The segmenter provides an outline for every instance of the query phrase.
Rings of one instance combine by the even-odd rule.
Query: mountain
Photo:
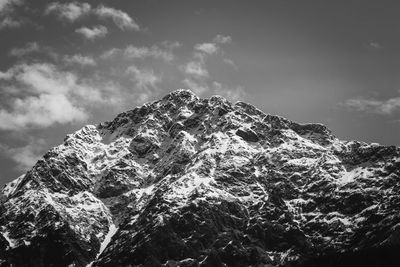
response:
[[[328,128],[320,124],[299,124],[278,116],[265,114],[253,106],[243,102],[231,103],[219,96],[201,99],[188,90],[177,90],[159,100],[120,114],[112,121],[93,126],[89,125],[66,137],[63,143],[47,152],[28,172],[5,186],[0,195],[0,266],[256,266],[392,266],[400,247],[400,148],[337,139]]]

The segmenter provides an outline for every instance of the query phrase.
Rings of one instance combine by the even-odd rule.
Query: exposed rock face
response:
[[[178,90],[157,101],[118,115],[113,121],[94,126],[87,126],[66,138],[63,144],[50,150],[31,170],[6,186],[0,195],[0,266],[7,266],[126,266],[335,266],[357,262],[360,266],[385,263],[389,266],[400,246],[400,148],[337,140],[325,126],[317,124],[298,124],[277,116],[268,115],[248,104],[241,102],[233,104],[220,97],[200,99],[188,90]]]

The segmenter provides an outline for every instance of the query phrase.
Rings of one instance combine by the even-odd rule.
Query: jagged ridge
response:
[[[50,150],[31,170],[6,186],[2,191],[0,210],[0,262],[5,266],[66,266],[70,264],[100,266],[238,266],[320,264],[366,259],[364,251],[387,252],[399,245],[399,148],[339,140],[322,124],[298,124],[278,116],[268,115],[244,102],[231,103],[219,96],[201,100],[189,90],[176,90],[160,100],[118,115],[113,121],[94,126],[89,125],[66,137],[63,144]]]

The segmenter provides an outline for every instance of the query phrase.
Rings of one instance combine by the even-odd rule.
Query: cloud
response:
[[[185,79],[181,82],[196,94],[199,95],[201,95],[206,92],[209,91],[209,87],[208,87],[207,83],[195,80],[190,78],[187,78]]]
[[[105,37],[108,32],[107,28],[105,26],[99,25],[97,26],[92,27],[94,28],[82,27],[74,31],[79,34],[80,34],[84,37],[89,40],[94,40],[98,38],[102,38]]]
[[[16,130],[31,127],[47,127],[55,123],[63,124],[86,120],[88,116],[84,109],[78,106],[74,101],[72,95],[74,89],[81,89],[77,84],[77,79],[73,74],[58,71],[53,65],[45,64],[35,64],[29,65],[23,64],[13,68],[8,72],[12,77],[19,92],[18,96],[9,97],[10,109],[0,109],[0,129],[7,130]]]
[[[133,30],[138,31],[140,30],[140,26],[126,13],[120,10],[115,9],[110,7],[107,7],[103,5],[99,5],[95,10],[95,14],[101,18],[105,19],[109,18],[113,20],[116,25],[122,30]]]
[[[187,76],[182,82],[185,86],[187,86],[198,94],[200,95],[210,90],[234,100],[242,96],[243,89],[239,88],[234,90],[228,89],[219,82],[210,83],[210,75],[207,69],[207,60],[209,56],[221,52],[223,52],[221,46],[223,44],[227,44],[232,42],[232,38],[230,36],[216,35],[211,42],[200,43],[195,45],[192,59],[184,65],[180,66],[180,70]],[[224,58],[223,61],[228,64],[230,64],[236,68],[236,66],[232,60]]]
[[[38,52],[40,49],[40,48],[37,42],[29,42],[31,43],[27,43],[24,47],[18,48],[12,48],[9,54],[13,56],[20,57],[30,54],[34,52]]]
[[[230,65],[236,70],[238,70],[238,67],[237,66],[233,60],[228,58],[224,58],[223,60],[226,64]]]
[[[203,43],[201,44],[196,44],[194,48],[195,50],[206,53],[207,54],[213,54],[217,52],[218,50],[218,46],[214,43]]]
[[[141,103],[149,101],[150,97],[155,94],[155,91],[158,91],[158,85],[162,80],[161,76],[155,74],[152,69],[139,69],[136,65],[132,65],[126,69],[126,73],[135,84],[136,93],[137,95],[136,102]]]
[[[112,112],[121,112],[134,104],[142,104],[159,91],[158,86],[163,78],[151,69],[145,69],[131,66],[120,75],[118,82],[112,74],[98,72],[81,78],[82,73],[74,73],[54,64],[44,63],[20,63],[4,72],[0,72],[0,98],[5,101],[0,109],[0,130],[15,131],[24,131],[34,128],[45,128],[60,124],[66,124],[86,122],[92,115],[101,113],[105,110]],[[72,61],[86,62],[87,60],[83,55],[65,57]],[[127,86],[133,82],[135,86]],[[119,82],[123,82],[124,86]]]
[[[210,84],[210,85],[205,81],[197,80],[189,78],[187,78],[182,81],[183,84],[191,90],[198,95],[201,95],[207,92],[211,91],[213,94],[220,95],[226,98],[231,101],[237,101],[243,98],[246,94],[243,88],[244,87],[239,86],[235,87],[232,88],[219,82],[215,81]]]
[[[36,42],[30,42],[25,45],[26,46],[14,48],[10,50],[9,55],[15,57],[24,58],[29,55],[34,54],[39,54],[49,56],[52,60],[57,61],[59,56],[55,51],[53,48],[46,46],[40,45]]]
[[[218,82],[214,81],[213,84],[213,88],[215,93],[219,95],[221,95],[232,101],[237,101],[244,98],[245,94],[243,87],[239,86],[232,88],[226,86]]]
[[[75,54],[77,55],[68,56],[64,56],[63,58],[64,62],[68,64],[69,65],[73,65],[90,66],[95,66],[96,64],[96,62],[92,57],[80,55],[81,54]]]
[[[17,6],[22,4],[24,2],[21,0],[0,0],[0,30],[6,28],[16,28],[22,26],[25,22],[25,20],[21,18],[17,18],[15,14],[15,9]]]
[[[217,36],[213,38],[213,42],[211,42],[196,44],[194,47],[195,50],[210,55],[216,53],[220,49],[219,44],[227,44],[232,42],[232,38],[229,36],[217,35]]]
[[[77,2],[65,3],[53,2],[49,4],[48,4],[45,10],[45,14],[55,14],[58,18],[62,20],[66,20],[70,22],[73,22],[87,15],[91,12],[91,5],[87,3],[83,3]]]
[[[108,6],[100,5],[94,8],[88,3],[84,2],[83,3],[75,1],[68,3],[53,2],[47,5],[45,12],[46,15],[52,14],[56,15],[59,19],[64,20],[70,22],[74,22],[79,19],[91,14],[96,16],[101,19],[111,19],[115,24],[118,27],[122,30],[132,30],[139,31],[140,27],[132,17],[125,12]]]
[[[19,20],[10,16],[6,16],[2,18],[0,16],[0,30],[6,28],[17,28],[23,25],[24,23],[24,21],[23,20]]]
[[[380,50],[384,49],[384,47],[381,43],[374,41],[372,41],[367,44],[367,48],[373,50]]]
[[[157,88],[157,84],[161,82],[161,76],[156,75],[153,70],[149,69],[140,69],[136,66],[135,65],[131,65],[131,66],[127,68],[126,72],[128,75],[132,75],[131,80],[135,82],[137,87],[141,89],[149,89],[150,87],[155,88]]]
[[[232,40],[231,36],[224,36],[219,34],[215,37],[214,37],[213,41],[216,43],[223,44],[227,44],[232,42]]]
[[[379,100],[371,98],[372,99],[360,98],[348,99],[341,105],[346,107],[352,110],[363,112],[374,113],[384,115],[389,115],[399,110],[400,110],[400,97],[396,97],[385,100]]]
[[[181,68],[184,73],[195,76],[198,78],[206,78],[210,76],[206,68],[206,61],[208,56],[216,53],[221,49],[219,44],[223,44],[230,43],[233,39],[229,36],[218,35],[213,38],[213,42],[201,43],[195,45],[194,48],[193,60],[189,62]]]
[[[11,7],[10,6],[18,4],[20,4],[23,2],[20,0],[0,0],[0,12],[2,12],[7,9]]]
[[[0,81],[3,80],[7,81],[11,79],[13,76],[13,75],[12,71],[9,70],[5,72],[0,71]]]
[[[206,68],[204,62],[200,61],[191,61],[184,65],[183,68],[184,73],[191,75],[192,75],[198,78],[202,78],[209,77],[209,73]]]
[[[40,138],[36,139],[30,138],[29,143],[25,146],[14,148],[4,145],[0,145],[0,151],[7,156],[17,163],[17,169],[21,171],[26,171],[32,167],[43,154],[45,149],[47,148],[47,144],[45,140]]]
[[[166,61],[171,61],[174,57],[174,56],[171,51],[163,50],[156,46],[153,46],[149,48],[147,47],[137,47],[130,45],[124,50],[124,56],[126,56],[132,58],[147,58],[145,57],[161,58],[165,60]]]
[[[105,59],[118,55],[122,55],[126,58],[139,58],[137,59],[151,58],[162,59],[166,61],[172,61],[175,57],[173,50],[181,45],[177,42],[172,43],[168,42],[163,42],[162,47],[155,45],[149,47],[141,46],[141,47],[130,45],[123,49],[115,48],[109,50],[103,53],[101,57]]]
[[[55,123],[63,124],[78,121],[83,121],[88,117],[84,110],[77,107],[63,94],[42,94],[37,96],[27,97],[23,99],[17,99],[12,103],[13,107],[11,112],[3,109],[0,110],[0,123],[1,121],[0,129],[7,130],[16,130],[32,126],[37,127],[47,127]]]

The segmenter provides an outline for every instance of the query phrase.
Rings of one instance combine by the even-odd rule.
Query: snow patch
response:
[[[14,180],[6,184],[2,191],[3,191],[3,194],[7,197],[11,196],[15,191],[19,185],[22,181],[25,176],[25,173]]]

